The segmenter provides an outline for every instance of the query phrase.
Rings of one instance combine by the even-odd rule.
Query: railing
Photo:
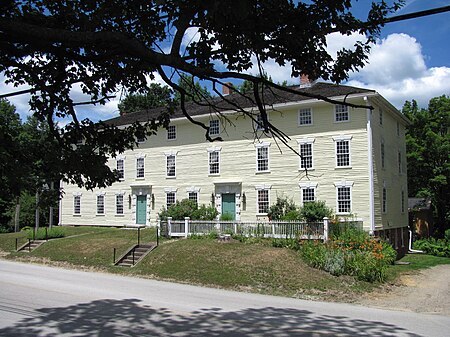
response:
[[[285,221],[253,222],[227,221],[207,221],[191,220],[188,217],[183,220],[173,220],[169,217],[166,221],[161,221],[158,226],[161,228],[161,234],[170,237],[187,237],[190,235],[203,235],[211,233],[220,233],[233,234],[247,236],[253,236],[279,238],[321,239],[326,240],[328,239],[330,231],[329,219],[324,217],[323,221],[315,222]],[[346,226],[358,227],[362,228],[362,221],[353,221],[345,220]]]

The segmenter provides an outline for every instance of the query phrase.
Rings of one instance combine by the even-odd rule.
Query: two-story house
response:
[[[333,209],[336,215],[360,220],[367,231],[397,238],[398,244],[406,244],[403,239],[408,223],[405,130],[408,120],[384,98],[375,91],[353,87],[323,83],[315,83],[300,90],[336,100],[361,105],[368,108],[354,108],[294,94],[276,91],[265,97],[270,122],[289,137],[288,146],[266,135],[257,122],[236,112],[229,103],[221,104],[222,116],[212,113],[208,106],[191,105],[188,109],[192,117],[210,126],[211,137],[220,136],[224,141],[210,142],[205,140],[204,130],[188,121],[180,112],[175,112],[168,129],[161,129],[157,135],[141,141],[137,149],[127,151],[109,160],[110,167],[119,171],[120,180],[108,188],[91,191],[81,190],[77,186],[63,185],[65,195],[61,202],[60,221],[62,225],[98,225],[117,226],[154,223],[162,207],[168,207],[177,200],[188,198],[203,204],[214,204],[220,214],[228,213],[237,221],[266,220],[269,207],[281,195],[291,197],[299,205],[312,200],[322,200]],[[157,116],[160,109],[131,113],[106,121],[121,127],[137,121],[145,121],[151,116]],[[227,98],[237,103],[258,119],[258,111],[252,102],[233,92]],[[298,151],[300,157],[292,149]]]

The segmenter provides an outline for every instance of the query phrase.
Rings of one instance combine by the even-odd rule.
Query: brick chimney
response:
[[[222,87],[222,93],[223,95],[227,95],[231,94],[234,90],[234,85],[230,82],[225,82],[223,86]]]

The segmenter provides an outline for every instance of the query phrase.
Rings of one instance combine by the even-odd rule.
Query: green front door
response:
[[[231,215],[232,220],[235,220],[236,205],[235,204],[235,194],[222,194],[222,215],[229,214],[230,217]]]
[[[136,209],[136,224],[146,224],[146,195],[139,195],[137,196]]]

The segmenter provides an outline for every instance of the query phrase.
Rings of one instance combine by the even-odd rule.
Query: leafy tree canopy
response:
[[[172,100],[172,91],[169,87],[165,86],[155,83],[151,83],[148,88],[144,94],[132,94],[128,95],[119,103],[118,107],[121,114],[129,113],[153,108],[158,107],[162,107],[170,104]]]
[[[243,73],[255,66],[263,73],[263,62],[270,60],[281,66],[290,64],[292,76],[307,75],[312,79],[320,78],[337,82],[347,79],[348,73],[364,66],[370,47],[370,43],[374,42],[387,15],[398,9],[403,0],[389,4],[384,1],[373,1],[365,20],[357,19],[352,12],[352,2],[348,0],[327,1],[253,0],[214,0],[124,1],[120,2],[106,0],[92,1],[84,0],[64,1],[42,0],[17,1],[5,0],[0,3],[0,71],[4,73],[8,82],[16,85],[27,84],[31,88],[25,91],[31,94],[30,107],[40,122],[45,121],[67,156],[72,157],[71,149],[86,157],[63,168],[68,180],[89,188],[111,183],[111,176],[106,165],[107,158],[137,145],[135,135],[144,133],[149,136],[155,133],[159,127],[168,125],[172,104],[160,115],[143,124],[136,123],[124,129],[85,120],[78,120],[75,107],[87,104],[103,104],[122,89],[132,93],[146,93],[149,78],[154,80],[156,72],[179,96],[179,107],[188,118],[185,102],[205,97],[203,90],[189,81],[190,90],[174,81],[174,76],[184,74],[210,83],[214,94],[221,96],[219,86],[231,79],[247,80],[253,83],[253,98],[262,114],[265,130],[275,127],[267,120],[263,99],[264,87],[273,87],[296,93],[300,91],[273,84],[262,76],[254,76]],[[335,59],[326,51],[326,35],[332,32],[339,32],[346,35],[356,32],[367,35],[366,42],[357,42],[352,50],[342,48]],[[87,102],[76,102],[70,93],[73,85],[79,85],[90,98]],[[54,118],[70,118],[74,121],[60,130],[55,125]],[[92,171],[92,159],[106,166],[99,171]],[[84,147],[76,149],[72,146],[82,135]],[[186,39],[193,31],[196,37],[190,41]],[[211,111],[215,111],[213,101],[209,100]],[[245,114],[244,110],[236,106],[236,111]],[[202,125],[208,138],[208,126]]]
[[[442,235],[446,228],[450,228],[450,97],[446,96],[441,96],[431,99],[427,109],[419,109],[415,100],[411,102],[407,101],[404,105],[402,111],[412,122],[408,127],[406,135],[407,147],[408,171],[408,187],[410,196],[425,197],[430,197],[435,208],[436,216],[436,223]]]

